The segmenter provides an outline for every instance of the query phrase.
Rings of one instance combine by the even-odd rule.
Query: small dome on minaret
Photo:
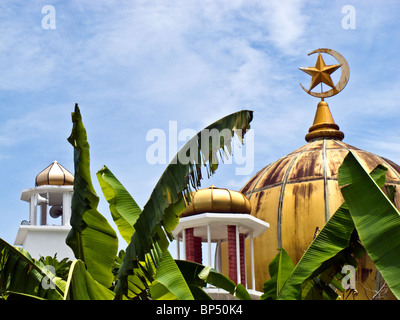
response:
[[[47,167],[36,176],[35,183],[36,186],[47,185],[73,185],[74,180],[74,176],[69,171],[56,161],[55,161]]]
[[[255,278],[253,248],[253,240],[270,227],[268,223],[250,215],[251,207],[249,199],[240,192],[212,186],[211,187],[197,190],[192,194],[190,203],[186,203],[186,209],[180,216],[179,223],[173,231],[174,236],[177,241],[178,259],[180,259],[179,243],[182,239],[184,251],[184,259],[201,264],[203,260],[202,243],[207,243],[208,266],[212,266],[211,257],[214,256],[214,267],[220,272],[225,272],[234,283],[240,283],[245,286],[248,279],[251,283],[250,297],[259,299],[262,293],[255,291]],[[226,299],[226,292],[220,292],[209,288],[205,291],[215,299]],[[250,256],[250,266],[248,272],[246,267],[245,241],[246,237],[251,247],[246,249]],[[214,251],[211,247],[211,243],[216,244]]]
[[[181,216],[189,216],[207,212],[220,213],[239,213],[250,214],[251,210],[250,202],[242,193],[222,188],[218,188],[212,185],[208,188],[196,190],[192,196],[191,202]]]

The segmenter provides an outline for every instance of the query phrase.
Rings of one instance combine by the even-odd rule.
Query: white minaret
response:
[[[20,225],[14,245],[21,245],[34,258],[57,255],[58,260],[65,258],[73,259],[74,256],[72,251],[65,242],[66,237],[71,228],[70,224],[71,208],[71,203],[73,192],[73,186],[74,176],[56,161],[55,161],[38,174],[35,181],[36,187],[23,190],[20,199],[29,203],[29,221],[24,220]]]

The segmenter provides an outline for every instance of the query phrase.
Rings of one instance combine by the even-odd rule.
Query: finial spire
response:
[[[334,121],[328,105],[324,100],[324,98],[330,97],[340,92],[347,84],[349,77],[349,66],[343,56],[337,52],[331,49],[318,49],[307,54],[319,53],[315,67],[299,68],[301,70],[312,76],[310,87],[308,90],[306,89],[300,84],[304,91],[313,96],[322,99],[318,104],[313,124],[310,128],[308,133],[305,138],[307,142],[321,138],[328,138],[342,140],[344,136],[343,132],[339,131],[339,126]],[[320,52],[326,53],[334,57],[339,63],[334,65],[326,65]],[[339,68],[341,68],[341,76],[339,81],[335,86],[330,75]],[[310,91],[319,84],[321,84],[321,93]],[[322,83],[323,83],[332,88],[328,91],[323,91]]]
[[[307,142],[320,138],[328,138],[340,140],[344,139],[344,132],[339,131],[339,127],[334,121],[328,105],[322,98],[318,105],[313,124],[309,129],[309,133],[307,134],[305,138]]]

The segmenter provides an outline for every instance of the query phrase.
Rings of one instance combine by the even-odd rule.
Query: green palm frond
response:
[[[66,241],[73,251],[76,258],[82,260],[93,278],[108,288],[113,281],[112,268],[118,248],[118,240],[117,235],[104,216],[96,210],[99,200],[92,183],[90,172],[90,160],[89,145],[86,132],[78,105],[76,103],[74,112],[72,114],[73,128],[70,136],[68,140],[74,148],[74,165],[75,169],[74,180],[74,191],[71,208],[72,212],[70,222],[72,228],[67,237]]]
[[[43,299],[62,300],[66,282],[55,276],[41,261],[34,261],[26,250],[12,246],[2,239],[0,239],[0,296],[8,296],[10,292],[13,295],[17,294],[21,297],[29,297]]]
[[[127,292],[128,277],[134,268],[138,268],[139,261],[144,261],[147,254],[151,255],[156,267],[159,261],[157,257],[161,256],[155,248],[160,248],[162,254],[168,248],[169,240],[173,239],[171,231],[175,228],[179,220],[179,216],[183,212],[190,197],[192,190],[198,188],[203,175],[201,167],[205,166],[209,178],[217,170],[219,163],[231,155],[232,151],[232,138],[237,137],[241,142],[253,118],[252,111],[243,110],[227,116],[213,123],[201,131],[186,143],[167,167],[155,187],[149,199],[134,226],[135,231],[127,248],[123,263],[120,269],[116,291],[118,297]],[[154,247],[154,243],[159,244]]]

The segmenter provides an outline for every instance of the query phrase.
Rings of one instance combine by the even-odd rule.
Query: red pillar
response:
[[[194,237],[194,254],[195,258],[194,262],[196,262],[200,264],[202,264],[202,246],[201,237]]]
[[[246,279],[245,260],[245,243],[244,234],[239,234],[240,248],[240,270],[241,280],[241,284],[246,287]]]
[[[236,226],[232,225],[228,225],[227,227],[228,237],[228,253],[229,273],[229,277],[233,282],[237,284],[237,270],[236,239]]]
[[[194,229],[192,228],[187,228],[189,229],[185,229],[185,248],[186,260],[190,261],[194,261]]]
[[[228,225],[228,252],[229,274],[229,278],[237,284],[238,283],[237,274],[237,253],[236,226]],[[245,253],[245,243],[244,234],[239,234],[239,241],[240,263],[240,283],[246,286]]]
[[[199,237],[195,237],[194,234],[194,228],[187,228],[189,229],[185,229],[185,246],[186,260],[199,263],[202,263],[202,257],[201,238]]]

